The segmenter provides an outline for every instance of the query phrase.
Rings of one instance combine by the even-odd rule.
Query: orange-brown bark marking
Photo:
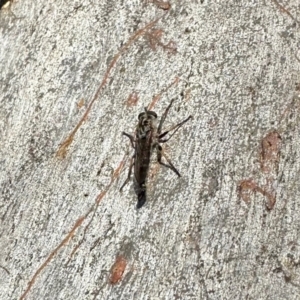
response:
[[[280,11],[285,13],[292,19],[297,22],[297,21],[294,17],[290,12],[289,10],[288,10],[276,0],[272,0],[279,9]]]
[[[127,107],[137,106],[136,105],[139,99],[138,96],[138,95],[135,91],[131,93],[127,99],[125,103]]]
[[[161,41],[163,33],[164,33],[162,29],[154,29],[150,31],[149,31],[146,36],[148,39],[150,47],[153,51],[156,51],[157,47],[162,47],[163,50],[170,54],[176,54],[177,50],[177,48],[175,42],[171,40],[166,44],[165,44]]]
[[[268,201],[266,205],[268,209],[272,209],[273,208],[276,201],[275,196],[270,193],[264,189],[258,186],[256,182],[252,179],[244,179],[246,180],[241,180],[238,185],[238,191],[239,197],[240,197],[247,203],[251,202],[250,201],[250,197],[249,192],[258,192],[262,194],[263,196],[267,197]]]
[[[257,190],[257,186],[256,182],[255,182],[251,179],[244,179],[246,180],[241,180],[238,185],[238,191],[239,197],[243,199],[244,202],[249,203],[250,201],[249,191],[254,192]]]
[[[111,284],[117,284],[122,278],[124,272],[127,265],[127,263],[126,259],[122,256],[118,256],[114,264],[111,269],[111,273],[110,278],[109,280]]]
[[[157,6],[159,8],[160,8],[164,10],[168,10],[172,7],[171,6],[169,2],[167,2],[156,0],[152,0],[151,2]]]
[[[279,160],[279,156],[281,144],[281,138],[278,132],[276,131],[272,131],[264,137],[261,143],[261,155],[260,160],[261,168],[264,173],[269,173],[273,171],[276,171],[278,162]]]

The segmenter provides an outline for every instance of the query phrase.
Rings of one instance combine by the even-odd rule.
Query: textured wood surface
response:
[[[300,64],[299,1],[207,1],[102,1],[15,1],[0,11],[0,178],[1,189],[0,212],[0,299],[300,299],[300,245],[299,234],[300,186],[299,182],[300,160],[299,116],[300,110]],[[194,117],[165,145],[165,152],[182,174],[181,178],[153,161],[148,182],[148,201],[142,209],[136,210],[136,197],[130,182],[121,194],[118,190],[126,178],[131,150],[129,142],[120,132],[134,132],[138,114],[150,103],[159,116],[174,97],[175,102],[166,121],[166,128],[190,115]]]

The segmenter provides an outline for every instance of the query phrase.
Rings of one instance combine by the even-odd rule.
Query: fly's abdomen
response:
[[[144,183],[148,174],[148,169],[149,169],[151,150],[150,152],[151,146],[151,144],[146,144],[140,143],[139,147],[138,147],[135,159],[134,171],[136,182],[140,184]]]
[[[150,147],[145,147],[140,149],[138,158],[136,158],[135,163],[135,170],[134,174],[135,176],[134,185],[134,189],[136,194],[138,198],[137,208],[140,208],[145,204],[146,200],[146,180],[148,173],[150,161]]]
[[[146,187],[145,182],[141,184],[139,184],[135,182],[134,185],[134,189],[138,199],[137,208],[138,209],[142,207],[145,204],[146,200]]]

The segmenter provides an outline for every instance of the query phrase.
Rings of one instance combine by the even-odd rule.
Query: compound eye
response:
[[[148,111],[147,113],[150,115],[155,117],[156,118],[157,118],[157,114],[153,111]]]
[[[138,120],[142,120],[140,119],[147,113],[143,112],[138,115]]]

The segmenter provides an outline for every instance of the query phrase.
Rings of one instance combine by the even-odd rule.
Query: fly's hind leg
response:
[[[124,187],[130,180],[131,175],[133,166],[134,164],[134,156],[133,156],[130,161],[130,164],[127,178],[123,184],[120,189],[120,193]]]
[[[157,160],[159,163],[160,164],[170,169],[179,177],[181,177],[180,173],[179,172],[174,166],[170,160],[166,156],[163,152],[162,147],[158,144],[156,145],[157,151]],[[169,164],[163,163],[161,160],[163,155],[164,159],[165,158],[168,163]]]

